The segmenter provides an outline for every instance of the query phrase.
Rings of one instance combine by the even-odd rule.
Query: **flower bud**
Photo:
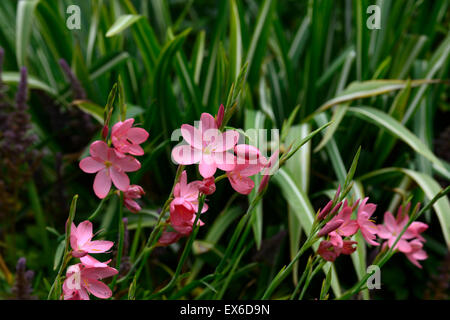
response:
[[[200,184],[199,189],[199,191],[206,195],[210,195],[214,193],[216,189],[214,177],[204,178],[203,180]]]
[[[217,128],[220,128],[222,126],[224,115],[224,107],[222,103],[219,108],[218,113],[217,113],[215,121],[216,121]]]
[[[319,211],[319,213],[317,217],[317,220],[322,220],[327,216],[331,209],[333,202],[334,201],[330,200],[323,209]]]
[[[342,219],[338,219],[334,220],[334,219],[329,222],[321,229],[317,235],[319,237],[326,235],[333,231],[334,231],[340,227],[344,222],[344,220]]]

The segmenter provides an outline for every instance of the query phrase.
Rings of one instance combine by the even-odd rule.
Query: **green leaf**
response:
[[[446,37],[439,47],[435,52],[429,62],[428,68],[425,73],[425,79],[429,79],[433,78],[436,73],[446,64],[450,56],[450,32],[448,32]],[[405,115],[402,120],[402,124],[406,124],[415,112],[418,107],[421,100],[428,86],[422,86],[417,92],[412,100],[412,101],[405,113]]]
[[[410,169],[400,168],[385,168],[368,173],[358,178],[361,181],[379,176],[384,176],[389,177],[391,173],[399,172],[408,176],[415,181],[425,194],[428,199],[430,200],[436,196],[441,190],[439,183],[430,176]],[[450,248],[450,203],[448,197],[443,197],[435,202],[433,206],[439,220],[444,238],[448,248]]]
[[[311,142],[308,142],[285,163],[285,168],[299,188],[305,193],[307,193],[309,188],[310,167],[311,149]],[[295,209],[288,205],[288,223],[290,246],[290,251],[291,259],[294,258],[299,249],[301,232],[301,224],[294,212]],[[304,124],[300,125],[296,125],[289,128],[286,139],[286,144],[289,144],[293,142],[298,138],[304,139],[311,131],[311,126],[308,124]],[[294,264],[293,271],[293,276],[294,284],[297,284],[298,279],[298,268],[299,264],[298,261]]]
[[[245,126],[244,126],[246,133],[249,137],[249,144],[258,147],[259,145],[259,129],[264,129],[265,116],[262,112],[258,111],[250,110],[246,110],[245,115]],[[263,226],[263,211],[262,200],[254,207],[255,214],[250,213],[253,217],[251,222],[257,248],[259,250],[262,242]],[[256,197],[258,193],[257,191],[259,187],[261,180],[261,175],[255,175],[252,179],[254,180],[255,186],[251,193],[248,196],[248,200],[250,204]]]
[[[268,38],[268,33],[271,25],[272,17],[272,13],[274,9],[275,5],[273,0],[264,0],[260,9],[256,23],[255,29],[253,33],[249,48],[247,53],[246,60],[248,62],[249,76],[250,81],[253,82],[252,79],[256,80],[259,72],[261,63],[265,53],[265,50]]]
[[[126,14],[128,15],[124,15],[120,16],[108,30],[106,33],[106,37],[111,37],[116,35],[120,33],[132,25],[140,19],[143,17],[139,15],[130,14]]]
[[[413,150],[422,155],[429,160],[439,168],[446,172],[447,170],[442,163],[422,141],[399,122],[387,114],[379,110],[369,107],[353,107],[349,108],[348,112],[368,121],[375,123],[377,125],[382,127],[409,145]]]
[[[84,100],[75,100],[74,102],[73,100],[73,105],[77,106],[79,108],[90,115],[96,120],[100,123],[102,124],[104,123],[103,112],[104,114],[104,109],[100,106],[90,101]]]
[[[61,240],[56,250],[54,260],[53,270],[56,270],[60,264],[62,258],[64,253],[65,245],[65,239]]]
[[[48,93],[53,96],[57,96],[57,91],[50,87],[49,85],[33,76],[29,75],[28,74],[27,80],[27,84],[30,88],[42,90]],[[3,82],[17,85],[20,81],[20,73],[16,72],[3,72],[2,75],[2,80]]]
[[[353,82],[344,90],[334,98],[321,105],[319,109],[314,113],[320,113],[328,109],[334,105],[346,102],[374,96],[383,94],[402,89],[406,87],[409,81],[404,80],[368,80],[370,81],[357,82],[359,81]],[[439,82],[435,80],[414,80],[410,82],[411,87],[415,87],[426,84]]]
[[[243,48],[239,15],[238,8],[235,0],[231,0],[230,7],[231,12],[230,19],[230,58],[231,78],[232,82],[236,80],[240,72],[241,68],[243,52]]]
[[[17,63],[19,67],[25,66],[25,61],[28,50],[30,38],[34,16],[35,9],[39,1],[37,0],[20,0],[17,5],[16,22],[16,53]]]
[[[284,197],[288,203],[294,210],[294,212],[300,222],[300,224],[306,234],[309,234],[311,230],[315,215],[314,210],[307,196],[296,184],[288,173],[281,167],[273,177],[274,182],[278,185],[281,190]],[[332,270],[332,283],[331,285],[336,296],[339,296],[341,291],[336,272],[333,265]],[[317,242],[313,246],[315,251],[319,247]],[[328,267],[324,268],[324,273],[328,272]]]

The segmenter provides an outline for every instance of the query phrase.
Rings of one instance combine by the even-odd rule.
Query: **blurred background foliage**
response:
[[[128,113],[150,133],[140,171],[131,175],[131,181],[144,187],[143,211],[139,214],[128,213],[131,261],[144,243],[157,213],[170,191],[176,167],[170,160],[171,132],[184,123],[194,123],[203,111],[215,114],[220,104],[227,104],[227,96],[245,65],[247,73],[238,98],[227,106],[237,103],[237,111],[228,125],[238,128],[285,128],[285,145],[331,120],[333,124],[289,160],[283,174],[275,177],[253,223],[254,245],[242,260],[225,296],[229,298],[254,298],[260,296],[274,275],[295,253],[302,238],[303,221],[323,205],[336,187],[343,182],[359,145],[362,149],[350,198],[367,196],[378,205],[374,218],[380,223],[385,210],[393,210],[412,196],[414,202],[425,202],[448,184],[450,173],[449,73],[450,37],[449,0],[424,1],[402,0],[347,0],[343,1],[245,0],[215,1],[210,0],[94,1],[68,0],[0,0],[0,45],[4,50],[0,112],[13,112],[4,106],[13,104],[22,66],[27,67],[29,92],[27,111],[33,145],[22,152],[28,155],[23,161],[20,154],[2,151],[0,187],[0,291],[3,298],[11,297],[17,259],[25,256],[28,269],[34,270],[33,288],[35,296],[45,297],[55,273],[53,269],[55,254],[63,233],[70,200],[74,194],[80,194],[76,222],[87,218],[99,203],[92,190],[93,177],[82,172],[78,166],[79,159],[86,155],[88,143],[100,137],[104,106],[111,88],[120,76],[123,81]],[[438,201],[424,218],[430,227],[427,231],[425,248],[429,255],[420,271],[399,254],[382,269],[382,289],[370,292],[372,298],[448,298],[450,229],[450,209],[448,197]],[[244,196],[230,197],[232,190],[225,182],[209,200],[209,209],[185,271],[192,272],[181,286],[212,271],[239,216],[245,212],[249,199]],[[136,296],[140,299],[169,279],[178,258],[180,246],[156,249],[147,264]],[[335,264],[342,290],[353,284],[364,273],[378,249],[361,246],[351,257],[342,257]],[[117,199],[113,199],[94,223],[103,237],[116,240]],[[380,29],[367,29],[367,7],[374,4],[380,7]],[[74,4],[80,7],[81,29],[70,30],[66,24],[74,12],[65,11]],[[281,297],[291,292],[297,279],[295,274],[275,295]],[[312,283],[311,298],[320,292],[321,279]],[[187,297],[199,297],[205,290],[198,288]],[[409,79],[443,79],[439,82],[413,81]],[[293,114],[292,126],[286,125],[286,119]],[[192,170],[188,174],[193,180],[196,173]],[[297,269],[307,262],[300,260]],[[340,289],[333,286],[335,296]],[[139,223],[144,228],[136,232]]]

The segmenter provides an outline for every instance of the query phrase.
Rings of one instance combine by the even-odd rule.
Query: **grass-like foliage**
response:
[[[448,0],[425,1],[403,0],[316,0],[144,1],[122,0],[0,0],[0,299],[370,299],[448,299],[450,231],[450,203],[448,198],[450,173],[449,78],[450,62],[450,4]]]

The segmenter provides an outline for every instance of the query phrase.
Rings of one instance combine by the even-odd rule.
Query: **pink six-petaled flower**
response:
[[[68,268],[66,274],[66,279],[63,284],[63,288],[64,300],[89,300],[88,292],[99,298],[104,299],[110,298],[112,294],[110,288],[99,280],[116,275],[119,272],[115,269],[110,267],[87,267],[80,263],[79,264],[73,265]]]
[[[115,148],[116,153],[118,157],[122,157],[126,153],[133,155],[140,156],[144,154],[144,151],[140,145],[141,144],[146,141],[149,135],[145,129],[142,128],[132,127],[135,119],[131,118],[122,122],[122,121],[117,122],[112,128],[111,133],[111,141]]]
[[[72,223],[71,227],[70,242],[72,249],[72,256],[79,258],[83,259],[90,253],[103,253],[109,250],[113,245],[113,241],[97,240],[92,241],[93,235],[93,230],[92,223],[88,221],[83,221],[77,227]],[[86,264],[92,264],[94,261],[89,258],[86,258]]]
[[[205,178],[212,177],[218,168],[224,171],[229,171],[233,169],[235,165],[235,158],[233,154],[228,151],[233,149],[239,138],[239,134],[237,131],[229,130],[223,133],[219,131],[216,120],[209,113],[202,113],[198,129],[191,125],[185,124],[181,125],[181,133],[184,139],[189,144],[176,146],[172,151],[172,158],[177,164],[188,165],[199,163],[199,172]]]
[[[133,157],[128,155],[123,155],[123,157],[118,157],[114,148],[110,148],[105,142],[99,140],[92,143],[90,147],[90,157],[87,157],[81,160],[79,165],[82,170],[87,173],[96,173],[93,186],[95,194],[101,199],[106,197],[110,190],[111,186],[111,181],[120,191],[126,191],[130,185],[130,180],[126,173],[136,171],[141,167],[140,162]]]

